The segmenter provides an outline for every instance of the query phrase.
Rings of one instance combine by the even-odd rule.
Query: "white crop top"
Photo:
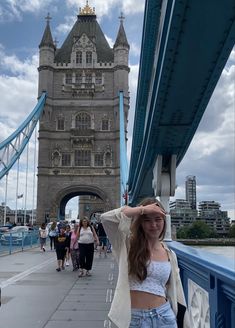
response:
[[[94,242],[94,238],[93,233],[90,227],[88,227],[85,229],[82,227],[81,226],[80,235],[78,242],[84,244],[89,244]]]
[[[156,295],[166,297],[166,288],[165,286],[169,278],[171,271],[171,265],[169,261],[160,261],[162,262],[156,261],[150,261],[150,262],[147,268],[147,276],[145,280],[144,281],[140,281],[136,280],[129,276],[130,291],[131,290],[133,290],[147,292]]]

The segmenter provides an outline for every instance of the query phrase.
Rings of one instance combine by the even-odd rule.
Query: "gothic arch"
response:
[[[105,211],[110,209],[114,207],[114,204],[112,207],[112,201],[106,193],[98,187],[97,186],[77,185],[78,186],[73,186],[65,188],[59,191],[55,197],[53,202],[52,202],[56,208],[52,209],[53,212],[57,212],[57,218],[62,219],[64,219],[65,215],[65,209],[66,205],[71,198],[78,196],[89,195],[93,195],[98,197],[104,201],[104,209]]]
[[[94,127],[94,114],[90,112],[88,113],[85,111],[78,111],[72,115],[72,128],[84,130],[82,129],[93,129]],[[81,126],[79,128],[79,122],[81,122]],[[84,128],[81,127],[83,126]]]

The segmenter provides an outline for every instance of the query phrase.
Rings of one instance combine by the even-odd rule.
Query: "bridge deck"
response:
[[[94,328],[105,327],[114,328],[107,316],[116,282],[117,274],[117,268],[111,254],[106,258],[99,258],[95,253],[92,276],[79,278],[77,272],[72,272],[71,264],[64,271],[56,272],[56,255],[54,251],[47,251],[42,254],[38,247],[30,250],[0,257],[0,284],[2,292],[2,305],[0,309],[1,326],[11,328],[50,328],[58,328],[62,327],[71,328]]]

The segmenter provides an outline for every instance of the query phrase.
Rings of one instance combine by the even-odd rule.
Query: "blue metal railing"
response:
[[[0,179],[5,176],[15,163],[20,156],[23,151],[28,143],[31,136],[36,126],[44,107],[46,99],[46,92],[43,92],[37,104],[34,109],[26,119],[13,134],[6,139],[0,143]]]
[[[119,93],[119,107],[120,127],[120,181],[121,187],[120,193],[121,191],[121,198],[120,196],[121,201],[121,205],[122,205],[127,202],[127,190],[128,172],[129,172],[127,156],[126,139],[125,121],[124,106],[124,100],[123,93],[121,90]]]
[[[10,232],[6,233],[0,233],[0,255],[12,254],[13,253],[18,251],[22,251],[29,248],[35,247],[39,245],[39,236],[38,229],[34,231],[17,233],[17,238],[15,233]]]
[[[169,242],[168,244],[175,252],[177,256],[180,269],[181,277],[189,310],[192,327],[199,327],[198,325],[194,325],[196,321],[202,320],[200,316],[200,311],[204,312],[204,319],[210,321],[202,327],[221,328],[230,328],[235,327],[235,271],[234,262],[228,258],[181,244],[177,242]],[[197,287],[194,291],[193,296],[190,297],[190,289],[193,284]],[[206,319],[205,311],[207,307],[207,297],[203,297],[208,295],[208,315]],[[191,307],[193,310],[190,312]]]

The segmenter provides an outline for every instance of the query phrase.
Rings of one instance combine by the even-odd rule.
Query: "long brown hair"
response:
[[[87,223],[87,227],[90,227],[91,231],[92,230],[90,222],[88,218],[89,217],[84,216],[79,222],[79,233],[80,231],[83,226],[83,221],[86,221]]]
[[[130,247],[128,257],[129,273],[132,277],[136,278],[141,281],[145,280],[147,276],[147,268],[148,262],[150,258],[150,253],[148,245],[148,239],[147,239],[142,226],[143,219],[145,218],[145,215],[140,215],[134,219],[131,225]],[[164,210],[164,208],[160,202],[154,198],[146,198],[138,205],[147,206],[145,205],[156,204]],[[160,240],[164,239],[166,228],[166,223],[164,219],[164,224],[163,229],[160,235]]]

